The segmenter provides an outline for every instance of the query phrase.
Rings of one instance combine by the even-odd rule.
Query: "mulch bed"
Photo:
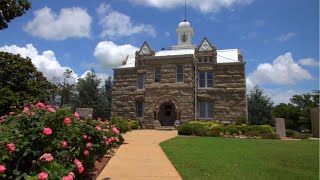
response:
[[[95,180],[104,168],[107,165],[111,158],[111,156],[106,156],[101,160],[96,162],[95,167],[95,171],[91,173],[90,172],[90,177],[89,175],[88,180]]]

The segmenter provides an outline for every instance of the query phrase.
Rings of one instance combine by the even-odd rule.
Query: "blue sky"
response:
[[[74,0],[62,1],[46,0],[40,1],[32,0],[32,9],[22,16],[13,20],[7,29],[0,31],[0,51],[6,51],[30,57],[37,68],[49,79],[53,77],[61,78],[63,72],[66,68],[71,69],[75,72],[74,77],[81,77],[88,70],[93,67],[101,78],[105,79],[113,74],[112,68],[120,65],[127,54],[133,54],[146,40],[154,50],[159,51],[162,47],[167,48],[177,44],[177,36],[175,31],[178,25],[184,18],[184,0],[111,0],[107,1],[89,0]],[[195,32],[193,43],[199,45],[204,36],[219,49],[226,49],[239,48],[243,54],[246,64],[246,72],[248,89],[258,83],[275,103],[287,102],[292,95],[310,92],[319,88],[319,1],[314,0],[194,0],[187,0],[187,19],[191,24]]]

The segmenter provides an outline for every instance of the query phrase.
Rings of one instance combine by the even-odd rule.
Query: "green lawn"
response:
[[[300,179],[307,180],[312,179],[319,180],[319,140],[285,141],[277,140],[255,139],[217,138],[211,137],[176,137],[160,144],[163,149],[184,180],[217,179],[254,179],[252,180],[263,179],[269,180],[278,179]]]

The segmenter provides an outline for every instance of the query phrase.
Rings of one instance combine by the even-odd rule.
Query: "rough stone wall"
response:
[[[205,100],[209,100],[214,102],[214,116],[213,121],[219,121],[225,123],[230,123],[236,120],[239,116],[243,115],[246,116],[246,91],[245,68],[245,63],[232,63],[210,64],[211,63],[198,64],[198,71],[211,71],[214,73],[213,84],[213,88],[202,89],[198,89],[197,93],[197,97],[198,101]],[[207,119],[197,119],[200,120],[209,120]]]

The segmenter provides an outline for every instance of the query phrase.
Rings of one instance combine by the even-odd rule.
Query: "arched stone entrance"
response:
[[[158,114],[159,119],[158,119],[162,127],[163,126],[173,126],[177,117],[177,113],[176,113],[174,104],[171,102],[164,102],[161,106],[160,104],[159,112],[159,116]]]
[[[153,109],[154,113],[154,125],[155,127],[164,126],[173,126],[179,124],[181,107],[180,104],[180,103],[177,98],[169,95],[165,95],[157,99],[154,103]]]

